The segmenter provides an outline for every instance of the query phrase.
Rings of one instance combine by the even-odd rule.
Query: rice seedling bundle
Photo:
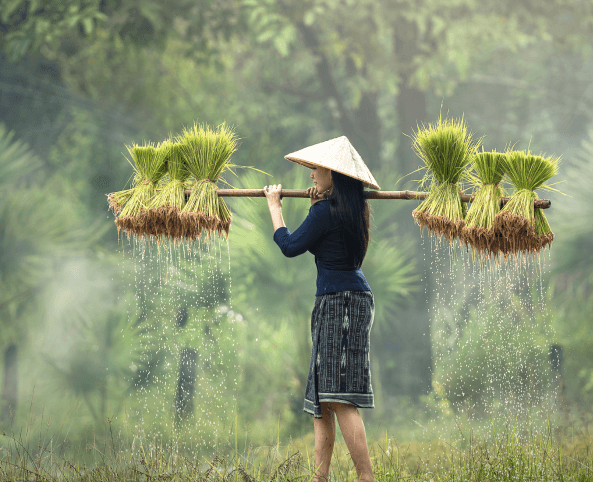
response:
[[[559,158],[545,158],[541,156],[532,155],[529,151],[510,151],[503,160],[503,167],[508,177],[516,189],[507,203],[495,217],[494,226],[495,232],[500,233],[503,253],[516,255],[521,252],[539,251],[553,240],[553,234],[542,210],[538,208],[537,219],[534,202],[537,198],[536,189],[551,189],[545,183],[556,174],[559,161]]]
[[[195,125],[190,129],[185,129],[179,140],[180,149],[183,155],[187,170],[192,176],[187,183],[191,193],[180,215],[184,237],[196,240],[204,232],[208,235],[213,232],[224,233],[228,236],[231,220],[231,213],[223,199],[217,195],[217,183],[221,181],[226,182],[222,177],[223,173],[228,170],[232,172],[234,165],[230,163],[230,159],[237,147],[237,138],[234,130],[223,124],[216,129]]]
[[[550,246],[554,238],[554,235],[543,211],[541,208],[534,208],[535,228],[535,238],[534,238],[532,250],[536,251],[540,251],[546,247]]]
[[[152,234],[159,238],[164,236],[174,240],[183,237],[181,220],[179,216],[186,203],[185,194],[185,183],[190,174],[186,168],[182,150],[180,144],[167,140],[160,145],[158,151],[160,157],[165,159],[167,179],[161,179],[158,190],[148,206],[149,210],[147,217],[147,234]]]
[[[500,212],[500,198],[504,195],[504,191],[500,184],[504,175],[502,159],[505,157],[504,153],[492,152],[481,152],[475,155],[472,166],[476,174],[471,176],[472,181],[478,188],[465,218],[465,225],[461,232],[461,238],[463,242],[475,249],[480,256],[498,255],[500,248],[500,244],[493,228],[495,216]]]
[[[127,202],[131,197],[134,191],[134,188],[130,188],[119,192],[111,193],[107,195],[108,199],[109,207],[116,216],[121,212],[122,208]],[[139,184],[136,180],[134,184]]]
[[[464,225],[464,210],[460,196],[461,192],[460,181],[465,170],[472,160],[480,143],[479,139],[474,141],[472,134],[468,132],[464,120],[439,119],[438,123],[420,127],[413,137],[413,147],[419,157],[425,163],[427,172],[421,182],[422,186],[430,182],[429,193],[425,200],[413,211],[414,220],[422,227],[426,226],[435,236],[444,237],[451,242],[459,236]]]
[[[156,193],[156,187],[165,172],[164,167],[166,159],[161,156],[157,155],[157,150],[154,145],[149,143],[142,146],[138,145],[126,146],[133,162],[132,166],[136,174],[134,180],[135,184],[130,193],[120,192],[113,195],[113,201],[127,199],[115,221],[118,231],[122,229],[128,236],[145,236],[146,232],[146,213],[150,203]]]

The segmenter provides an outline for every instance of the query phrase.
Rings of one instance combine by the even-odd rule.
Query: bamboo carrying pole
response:
[[[427,192],[413,191],[365,191],[365,197],[368,199],[390,199],[413,200],[424,200],[428,194]],[[218,189],[217,193],[219,197],[265,197],[263,189]],[[281,196],[286,198],[290,197],[297,198],[309,198],[305,190],[287,190],[283,189]],[[534,207],[544,209],[551,208],[551,201],[544,199],[538,199],[534,201]],[[472,202],[475,195],[461,195],[461,202]],[[507,197],[501,197],[501,206],[506,204],[510,198]],[[190,190],[186,190],[186,194],[189,194]]]

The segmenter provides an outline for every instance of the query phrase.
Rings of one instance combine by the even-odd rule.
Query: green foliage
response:
[[[593,129],[589,129],[587,137],[583,141],[563,170],[564,190],[569,196],[558,199],[550,215],[559,232],[556,242],[558,254],[554,257],[555,271],[556,275],[562,275],[578,285],[581,280],[587,280],[593,269],[593,237],[590,223],[582,221],[593,218],[593,207],[585,194],[590,190],[589,184],[593,176]]]
[[[283,65],[282,56],[289,54],[288,76],[280,75],[265,77],[264,86],[278,92],[286,92],[310,104],[316,102],[327,106],[334,114],[333,125],[348,136],[372,168],[378,168],[380,160],[375,151],[377,147],[391,144],[401,131],[408,132],[412,125],[403,125],[398,129],[389,129],[396,122],[405,122],[404,102],[397,102],[401,107],[397,114],[381,107],[400,91],[435,92],[438,98],[451,95],[460,84],[480,74],[493,58],[510,57],[528,46],[552,42],[584,52],[590,50],[588,30],[593,12],[590,6],[575,1],[567,5],[554,1],[545,12],[529,4],[466,1],[463,5],[440,0],[420,5],[400,1],[395,9],[390,2],[362,1],[353,6],[336,1],[311,1],[299,6],[271,0],[249,0],[242,3],[247,13],[248,27],[247,34],[256,49],[265,49],[278,65]],[[549,19],[566,15],[567,21],[555,22]],[[298,68],[311,55],[315,61]],[[424,106],[418,106],[418,112],[425,112]]]
[[[35,301],[53,277],[53,273],[60,261],[82,251],[87,245],[97,241],[106,230],[95,222],[90,228],[81,222],[81,212],[75,204],[76,194],[64,178],[57,175],[34,188],[20,181],[39,166],[39,161],[27,151],[27,147],[9,136],[2,137],[2,153],[0,157],[0,170],[8,174],[1,179],[3,192],[7,194],[0,201],[0,263],[0,310],[5,321],[2,338],[5,343],[23,339],[29,327],[21,318],[26,310],[32,318]]]
[[[593,396],[593,341],[590,336],[591,324],[590,314],[593,307],[593,296],[591,296],[591,276],[589,272],[586,277],[579,280],[574,274],[567,280],[560,279],[556,284],[554,302],[557,307],[558,314],[554,321],[554,325],[557,335],[557,340],[563,351],[563,363],[562,372],[558,374],[562,377],[563,399],[566,403],[576,402],[578,407],[589,411],[591,397]]]
[[[277,423],[276,412],[289,413],[283,431],[286,435],[301,433],[308,428],[308,418],[302,411],[302,403],[310,356],[310,319],[315,291],[315,268],[312,257],[308,253],[292,259],[285,258],[273,240],[269,210],[265,199],[233,198],[231,208],[234,218],[229,237],[232,271],[233,304],[254,330],[250,336],[253,358],[245,351],[247,362],[244,369],[242,390],[246,398],[240,401],[241,412],[249,423],[270,429],[270,424]],[[283,217],[290,231],[296,229],[306,217],[310,203],[303,199],[288,199],[283,201]],[[307,179],[307,169],[296,166],[280,180],[285,188],[305,189],[311,181]],[[273,182],[258,172],[245,172],[237,181],[237,187],[262,187]],[[265,372],[281,387],[286,387],[281,396],[273,395],[278,392],[272,383],[249,383],[250,379],[261,372],[261,366],[268,367]],[[278,336],[285,333],[291,343],[279,342]],[[255,406],[263,408],[253,411],[248,400],[257,401]],[[276,360],[271,366],[269,358],[273,353]],[[267,333],[273,338],[264,338]],[[259,325],[267,325],[261,328],[261,338]],[[270,353],[263,347],[269,347]],[[271,367],[279,368],[272,371]]]
[[[56,256],[64,256],[80,243],[81,231],[77,219],[73,216],[72,207],[62,203],[60,199],[48,198],[59,183],[56,178],[53,185],[47,186],[43,189],[31,190],[23,188],[14,191],[10,197],[4,200],[1,206],[0,220],[3,246],[0,264],[2,268],[2,302],[6,303],[20,293],[34,292],[43,286],[47,280],[51,278]]]
[[[124,42],[129,48],[163,46],[169,37],[181,37],[201,51],[201,55],[216,52],[211,38],[219,35],[227,39],[239,20],[234,4],[221,5],[203,1],[197,3],[187,0],[178,0],[173,2],[143,1],[132,0],[118,1],[79,0],[67,3],[57,0],[33,1],[11,0],[0,5],[0,21],[6,34],[0,41],[0,45],[12,61],[20,60],[28,54],[35,54],[40,51],[53,58],[61,48],[70,51],[84,49],[98,38],[107,39],[111,42]]]
[[[139,353],[127,382],[128,403],[134,410],[131,416],[147,435],[168,434],[175,428],[175,435],[183,446],[200,444],[211,445],[227,424],[237,387],[236,346],[238,340],[233,313],[229,309],[230,297],[226,264],[220,262],[224,245],[219,245],[216,239],[193,246],[190,252],[186,246],[169,243],[147,242],[138,249],[142,252],[132,260],[135,300],[130,300],[131,306],[137,305],[137,310],[131,312],[130,317],[139,334],[132,343]]]
[[[552,300],[552,290],[539,294],[539,288],[521,288],[518,282],[509,281],[518,274],[510,272],[506,283],[501,279],[485,288],[477,304],[466,306],[470,313],[452,313],[447,309],[442,311],[448,313],[435,323],[435,383],[442,385],[446,393],[445,397],[454,408],[474,416],[504,416],[509,413],[524,414],[532,407],[541,406],[554,388],[550,383],[553,374],[548,360],[548,350],[553,340],[551,331],[556,315],[547,306]]]
[[[0,181],[2,189],[7,189],[14,187],[23,183],[27,176],[42,166],[41,160],[29,150],[28,146],[20,140],[14,139],[14,132],[7,131],[5,124],[0,124]]]
[[[593,235],[590,223],[582,221],[593,216],[593,209],[586,194],[590,189],[589,185],[593,175],[593,129],[589,129],[586,136],[571,158],[567,159],[563,171],[563,191],[569,195],[554,202],[555,207],[549,214],[556,228],[555,255],[552,260],[555,283],[555,303],[559,306],[560,312],[555,325],[559,342],[565,354],[564,359],[563,385],[567,401],[576,401],[580,407],[589,407],[593,388],[593,362],[591,355],[593,349],[590,336],[591,324],[590,314],[593,307],[593,296],[591,296],[591,275],[593,267]]]
[[[234,326],[234,321],[222,308],[197,308],[190,306],[184,308],[188,323],[183,328],[174,322],[179,311],[169,306],[164,298],[160,300],[161,314],[145,321],[141,327],[142,336],[134,343],[140,346],[141,354],[135,362],[137,367],[131,377],[130,403],[137,410],[133,418],[149,434],[172,434],[173,426],[177,430],[175,434],[186,448],[197,445],[212,446],[216,440],[230,425],[237,388],[237,361],[236,356],[237,331]],[[178,413],[179,408],[172,402],[178,400],[179,379],[184,361],[181,355],[187,348],[195,352],[195,377],[191,399],[192,410],[188,413]],[[179,424],[180,418],[187,423]]]
[[[44,348],[43,359],[51,368],[49,376],[51,381],[47,390],[62,397],[67,393],[82,398],[95,424],[102,424],[109,415],[121,413],[124,401],[122,397],[129,389],[128,384],[140,355],[139,328],[132,325],[131,320],[127,313],[132,300],[129,296],[116,307],[111,307],[110,311],[103,311],[101,317],[90,311],[83,311],[68,323],[71,331],[62,339],[60,351],[49,352]]]
[[[34,206],[4,212],[5,198],[0,199],[2,210],[0,253],[2,279],[26,279],[42,287],[62,263],[62,253],[74,245],[48,242],[44,235],[62,233],[101,220],[112,234],[99,249],[91,236],[79,246],[93,257],[98,249],[109,280],[125,269],[115,248],[117,237],[105,212],[105,193],[121,188],[127,179],[119,148],[130,139],[154,138],[163,132],[177,132],[197,116],[214,126],[231,120],[244,139],[236,161],[279,174],[289,171],[281,156],[297,147],[347,133],[374,171],[380,164],[393,169],[391,158],[400,131],[409,131],[409,126],[398,126],[404,113],[394,109],[399,91],[413,89],[437,93],[438,100],[427,94],[428,110],[436,111],[443,96],[458,91],[458,96],[444,100],[490,135],[493,143],[511,137],[531,139],[549,151],[574,140],[558,130],[571,114],[572,127],[585,125],[590,117],[583,89],[591,77],[587,69],[592,9],[590,2],[508,3],[435,1],[425,4],[364,1],[349,5],[332,0],[284,3],[271,0],[247,0],[243,2],[145,1],[34,2],[14,1],[0,2],[0,45],[12,60],[38,53],[55,61],[69,90],[80,97],[63,96],[62,88],[32,93],[25,86],[2,83],[2,91],[30,95],[37,107],[22,117],[40,138],[47,134],[40,127],[48,94],[62,103],[75,103],[51,130],[62,134],[48,142],[46,164],[66,182],[46,187],[39,161],[0,162],[2,190],[23,172],[33,170],[41,186],[10,190],[10,196],[37,200]],[[314,271],[311,260],[285,260],[264,230],[270,219],[263,200],[232,200],[240,215],[235,217],[236,239],[231,239],[233,296],[250,324],[244,336],[251,337],[262,324],[262,336],[244,345],[245,380],[257,380],[264,365],[267,378],[244,384],[246,394],[240,411],[262,422],[270,405],[291,424],[302,398],[298,369],[308,365],[295,357],[296,345],[307,347],[310,304],[304,293],[314,293]],[[581,285],[593,264],[588,214],[591,208],[584,195],[555,201],[550,214],[559,231],[553,262],[558,266],[559,288],[554,303],[568,303],[562,341],[566,346],[566,383],[571,397],[582,399],[589,391],[589,295],[585,284],[578,298],[567,288]],[[400,236],[404,226],[386,228],[399,202],[374,201],[376,227],[364,268],[377,300],[376,327],[381,330],[397,323],[404,329],[418,324],[394,316],[416,277],[412,244]],[[3,337],[25,340],[29,327],[49,318],[48,303],[32,302],[29,289],[11,306],[0,304]],[[583,146],[582,160],[566,170],[571,192],[589,192],[590,148]],[[196,290],[186,298],[202,307],[190,309],[200,320],[221,302]],[[288,226],[296,226],[307,215],[304,200],[286,200],[284,206]],[[132,275],[127,285],[114,290],[113,298],[146,284],[156,293],[161,293],[157,282]],[[150,356],[145,364],[160,363],[154,372],[175,377],[176,353],[167,359]],[[150,293],[136,293],[142,299],[138,322],[157,319]],[[200,339],[192,331],[166,332],[186,347]],[[7,149],[0,139],[0,156],[22,159],[14,142]],[[241,175],[245,187],[261,186],[270,182]],[[280,387],[272,403],[263,394],[270,386]],[[3,283],[2,296],[24,283]],[[390,340],[386,340],[380,363],[390,358]],[[88,303],[97,314],[102,312],[102,303]],[[414,351],[414,340],[405,340],[406,352]],[[298,187],[287,173],[285,187]],[[172,389],[162,396],[168,404],[173,398]],[[91,404],[99,406],[99,394],[94,391]],[[60,326],[61,318],[57,315],[50,326]],[[189,277],[182,282],[190,286],[197,281]],[[91,424],[72,429],[83,433]],[[98,328],[106,317],[97,315]],[[56,402],[54,414],[64,409]],[[120,393],[113,385],[114,399]]]
[[[86,36],[92,35],[96,29],[98,23],[104,22],[107,18],[99,9],[99,2],[95,0],[84,0],[73,2],[12,0],[3,3],[0,7],[0,20],[8,32],[0,43],[8,58],[13,61],[22,59],[27,53],[36,52],[43,46],[56,51],[63,36],[79,31]]]

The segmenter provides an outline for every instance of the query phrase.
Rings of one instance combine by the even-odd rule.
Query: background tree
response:
[[[36,329],[39,325],[36,314],[40,297],[55,274],[57,267],[65,258],[73,255],[89,242],[97,238],[96,226],[80,228],[81,222],[74,207],[69,198],[69,186],[57,176],[34,188],[30,183],[41,166],[40,161],[29,151],[27,146],[13,139],[13,135],[0,126],[0,179],[3,198],[0,207],[0,228],[2,248],[0,256],[0,311],[3,320],[2,343],[4,350],[4,374],[2,418],[5,422],[16,411],[18,400],[18,368],[19,350],[27,341],[29,330]],[[86,236],[85,242],[80,241]]]

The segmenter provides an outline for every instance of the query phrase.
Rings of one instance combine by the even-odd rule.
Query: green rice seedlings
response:
[[[432,234],[448,239],[450,243],[459,236],[464,225],[464,210],[460,196],[461,192],[460,181],[465,170],[472,160],[480,144],[480,140],[473,139],[473,135],[469,133],[463,119],[459,120],[442,119],[442,116],[437,124],[419,127],[413,138],[413,147],[420,159],[424,161],[427,171],[421,182],[421,186],[430,183],[428,196],[413,212],[414,219],[422,227],[426,226]]]
[[[187,169],[192,175],[186,186],[192,191],[180,216],[185,237],[195,240],[201,237],[202,233],[209,235],[216,232],[228,235],[231,222],[231,213],[223,199],[217,195],[217,183],[221,181],[225,182],[222,176],[225,171],[231,171],[235,165],[230,163],[230,159],[237,147],[237,138],[233,129],[228,127],[224,123],[215,129],[205,126],[195,124],[191,129],[185,129],[179,141]]]
[[[127,202],[131,197],[134,192],[134,188],[130,188],[122,191],[111,193],[107,195],[108,199],[109,207],[116,217],[120,212],[121,212],[122,208]],[[135,184],[139,184],[136,181]]]
[[[139,145],[127,146],[128,151],[132,159],[135,172],[135,185],[129,198],[116,218],[115,223],[117,227],[127,233],[128,237],[132,236],[145,236],[146,232],[145,220],[147,207],[155,195],[157,185],[164,173],[163,166],[164,160],[157,156],[155,147],[150,143],[141,146]]]
[[[159,189],[149,205],[149,231],[158,238],[167,237],[171,239],[180,239],[183,235],[181,222],[179,216],[186,203],[185,190],[185,182],[190,174],[186,168],[180,144],[168,140],[159,145],[159,155],[165,159],[167,180],[159,184]]]
[[[505,155],[494,151],[492,152],[481,152],[476,155],[471,166],[476,174],[471,176],[473,183],[478,189],[465,218],[465,225],[462,229],[460,237],[464,243],[475,249],[479,256],[497,255],[501,249],[493,227],[495,216],[500,212],[500,198],[504,195],[504,191],[500,184],[504,175],[502,160]]]
[[[554,238],[554,235],[552,231],[542,208],[534,208],[535,228],[535,236],[533,241],[532,250],[538,252],[539,252],[545,248],[550,246]]]
[[[145,228],[146,234],[154,235],[158,240],[167,236],[167,215],[162,212],[167,210],[158,204],[157,196],[169,185],[171,179],[168,173],[170,154],[175,143],[168,139],[158,144],[156,151],[156,155],[159,160],[162,169],[160,178],[156,184],[156,189],[155,196],[151,201],[145,215]]]
[[[503,167],[509,179],[516,189],[506,204],[495,218],[494,229],[501,236],[502,250],[505,256],[509,254],[516,256],[520,253],[525,253],[533,251],[540,251],[544,245],[548,245],[551,241],[549,226],[542,212],[537,215],[540,220],[539,235],[536,231],[536,219],[534,203],[538,196],[534,191],[538,189],[551,189],[544,183],[556,174],[559,161],[559,158],[546,158],[534,155],[527,151],[510,151],[503,160]]]

